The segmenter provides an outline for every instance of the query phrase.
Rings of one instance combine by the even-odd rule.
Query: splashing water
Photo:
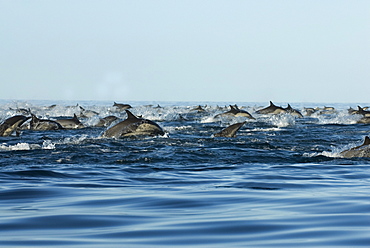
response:
[[[342,158],[339,152],[360,144],[364,136],[369,134],[369,125],[355,123],[359,116],[350,116],[340,104],[334,113],[300,118],[285,114],[275,116],[255,114],[254,110],[263,103],[239,103],[257,119],[252,121],[243,117],[214,117],[228,108],[218,108],[226,103],[204,103],[204,112],[191,111],[199,103],[159,103],[141,102],[131,104],[133,113],[157,122],[167,133],[162,137],[144,137],[117,139],[100,138],[102,133],[108,128],[95,126],[100,119],[110,115],[118,117],[117,122],[126,119],[126,113],[113,107],[112,103],[102,102],[59,103],[54,107],[52,102],[4,102],[0,107],[1,122],[25,108],[45,119],[56,119],[81,114],[79,106],[99,114],[89,117],[80,117],[86,128],[74,130],[42,131],[23,130],[20,136],[0,137],[0,210],[2,214],[0,244],[5,247],[59,247],[63,246],[82,247],[255,247],[367,247],[370,242],[369,234],[370,226],[369,216],[370,158]],[[247,121],[234,138],[212,137],[228,125],[243,121]]]

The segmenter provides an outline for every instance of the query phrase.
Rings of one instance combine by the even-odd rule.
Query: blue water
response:
[[[125,114],[115,110],[110,102],[78,102],[86,109],[99,112],[99,116],[80,119],[88,127],[78,130],[42,131],[24,130],[19,137],[0,137],[0,247],[7,247],[249,247],[370,247],[370,158],[341,158],[339,152],[362,143],[364,137],[370,133],[370,125],[355,123],[360,117],[347,114],[347,108],[356,104],[331,104],[338,111],[327,114],[317,114],[299,119],[289,115],[272,116],[258,115],[253,112],[269,103],[238,103],[239,107],[249,111],[257,120],[248,120],[236,138],[215,138],[211,136],[230,124],[246,120],[242,117],[214,119],[214,115],[227,111],[217,108],[229,103],[207,103],[206,113],[197,113],[189,111],[199,103],[159,103],[163,108],[153,108],[142,102],[131,103],[133,113],[157,122],[167,132],[164,137],[125,139],[104,139],[99,137],[106,128],[93,127],[99,118],[113,114],[125,120]],[[1,121],[15,114],[17,108],[29,108],[40,117],[52,119],[61,116],[70,116],[80,112],[75,102],[62,102],[2,101],[0,109]],[[292,105],[303,112],[303,107],[324,107],[318,103],[293,104]],[[44,107],[55,103],[59,104],[51,110]]]

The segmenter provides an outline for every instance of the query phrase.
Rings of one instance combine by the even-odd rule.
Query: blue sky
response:
[[[264,0],[254,1],[191,1],[142,1],[138,0],[76,1],[40,1],[0,0],[0,80],[1,86],[0,99],[37,100],[104,100],[127,101],[219,101],[242,102],[266,102],[270,100],[280,102],[370,102],[370,1],[343,1],[339,0],[301,1],[268,1]]]

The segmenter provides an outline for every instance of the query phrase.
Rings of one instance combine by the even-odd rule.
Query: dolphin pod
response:
[[[69,112],[71,108],[76,108],[81,111],[79,116],[83,118],[89,118],[88,127],[104,127],[107,129],[101,133],[101,137],[106,138],[117,138],[141,136],[156,136],[165,134],[162,128],[154,121],[136,116],[127,109],[132,108],[131,105],[114,103],[114,109],[109,108],[106,110],[116,113],[122,114],[116,110],[121,110],[128,115],[126,119],[112,126],[112,123],[117,121],[119,118],[110,114],[104,118],[100,117],[98,112],[87,110],[78,105],[74,106],[65,107]],[[77,129],[86,127],[78,118],[75,113],[72,118],[66,118],[56,117],[52,120],[39,118],[28,109],[10,109],[18,113],[25,113],[20,115],[18,114],[4,120],[0,125],[0,136],[10,136],[14,134],[19,137],[21,130],[27,129],[39,131],[43,131],[65,129]],[[245,110],[239,109],[238,105],[229,105],[229,110],[212,117],[215,118],[225,116],[231,118],[238,118],[243,117],[252,121],[260,121],[261,119],[255,120],[261,115],[270,115],[289,114],[300,119],[304,116],[297,110],[292,108],[290,104],[285,108],[276,105],[270,100],[270,106],[254,111],[255,117]],[[345,158],[360,157],[370,157],[370,142],[368,136],[362,145],[341,152],[339,155]],[[200,118],[200,115],[190,114],[195,112],[204,114],[211,114],[212,106],[206,107],[199,106],[188,110],[190,116],[185,113],[176,113],[174,121],[189,121],[188,117]],[[244,121],[230,125],[211,136],[216,137],[224,137],[231,138],[236,137],[236,133],[248,122]],[[356,123],[366,124],[370,124],[370,111],[365,107],[358,106],[357,110],[350,108],[347,114],[362,116]],[[332,107],[324,107],[322,108],[304,108],[306,116],[314,115],[328,115],[338,112]],[[42,107],[41,110],[46,111],[54,108],[59,109],[58,105],[53,105],[49,107]],[[145,107],[151,107],[161,112],[162,107],[144,106]],[[226,108],[218,107],[212,110],[221,110]],[[94,120],[96,124],[90,123]],[[179,109],[174,106],[174,110]]]

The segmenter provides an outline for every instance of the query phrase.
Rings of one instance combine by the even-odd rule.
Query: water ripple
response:
[[[133,108],[133,112],[156,120],[169,133],[164,137],[146,137],[123,139],[106,139],[99,136],[105,129],[91,126],[103,115],[114,114],[123,119],[126,114],[112,111],[110,107],[92,104],[91,109],[102,114],[81,120],[89,127],[80,130],[40,131],[24,130],[20,137],[0,137],[0,211],[2,215],[0,226],[0,244],[5,247],[63,247],[236,247],[370,247],[370,158],[343,158],[339,156],[341,151],[359,144],[369,132],[368,125],[353,124],[355,117],[349,115],[345,109],[339,110],[338,114],[306,117],[298,119],[288,115],[276,116],[256,115],[257,120],[248,120],[236,138],[216,138],[211,136],[230,124],[243,121],[243,118],[213,118],[222,111],[218,107],[209,105],[205,113],[190,112],[191,106],[165,106],[161,108],[140,105]],[[74,103],[69,106],[56,106],[54,110],[37,105],[31,106],[34,111],[43,116],[70,115],[77,109]],[[8,106],[0,108],[0,117],[12,114]],[[256,105],[244,107],[253,112]]]

